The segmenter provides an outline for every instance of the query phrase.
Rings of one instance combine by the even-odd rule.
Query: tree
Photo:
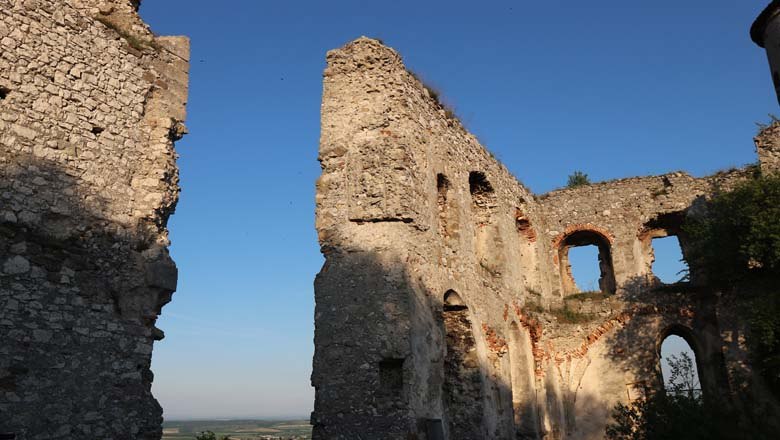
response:
[[[686,394],[691,398],[699,396],[700,386],[698,376],[693,364],[693,360],[686,352],[682,352],[678,355],[670,355],[669,359],[670,373],[669,385],[670,389],[666,390],[667,393],[679,394],[680,393]]]
[[[780,282],[780,176],[757,176],[738,185],[731,191],[717,194],[708,203],[705,215],[687,220],[682,229],[689,239],[690,245],[688,254],[694,276],[703,272],[706,283],[727,290],[742,286],[741,294],[745,297],[745,314],[750,325],[749,341],[754,365],[766,380],[770,388],[776,396],[780,396],[780,291],[777,287]]]
[[[705,405],[698,389],[699,385],[696,373],[693,367],[693,360],[684,352],[677,356],[670,356],[669,362],[671,369],[669,383],[665,391],[657,391],[644,398],[627,405],[620,403],[613,409],[613,418],[615,423],[608,425],[606,433],[609,440],[652,440],[673,439],[688,440],[723,439],[730,438],[717,423],[713,423],[711,419],[715,411],[710,407]]]
[[[766,277],[780,281],[780,176],[750,178],[736,186],[732,191],[716,194],[707,205],[706,215],[687,220],[682,228],[691,241],[689,259],[705,271],[708,283],[724,287],[732,287],[738,282],[747,278]]]
[[[613,422],[606,427],[606,438],[610,440],[720,440],[743,439],[767,439],[777,437],[771,422],[772,417],[759,411],[749,416],[748,420],[742,421],[739,416],[717,402],[710,402],[704,399],[698,389],[699,384],[692,360],[685,352],[678,356],[670,356],[669,362],[671,369],[670,382],[664,390],[648,393],[647,397],[628,404],[617,403],[612,412]]]
[[[568,176],[567,187],[572,188],[587,185],[591,183],[589,179],[587,174],[586,174],[581,171],[577,170],[572,174]]]
[[[217,440],[215,433],[211,431],[206,430],[201,432],[197,435],[196,436],[196,440]]]

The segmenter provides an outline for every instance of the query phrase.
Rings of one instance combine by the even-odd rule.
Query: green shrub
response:
[[[567,184],[567,188],[573,188],[581,186],[588,185],[591,183],[589,179],[587,174],[577,170],[572,174],[568,176]]]
[[[569,308],[566,303],[562,308],[551,309],[550,312],[556,319],[559,323],[570,324],[576,324],[588,322],[593,320],[594,316],[576,311]]]
[[[196,440],[217,440],[215,433],[209,430],[201,432],[197,435],[196,436]]]
[[[708,206],[707,215],[695,220],[688,220],[682,227],[690,242],[688,255],[694,276],[703,272],[704,280],[707,284],[727,290],[740,287],[741,291],[752,292],[746,299],[743,312],[750,325],[749,341],[754,365],[764,377],[775,394],[780,396],[780,289],[777,284],[780,280],[780,176],[763,177],[759,176],[739,184],[733,191],[720,193],[713,197]]]
[[[161,48],[157,42],[153,39],[147,39],[141,38],[127,31],[109,19],[99,15],[95,17],[96,20],[115,32],[127,42],[128,46],[138,51],[143,52],[145,49],[150,48],[156,50],[160,50]]]
[[[598,301],[606,299],[610,297],[610,295],[601,291],[586,291],[570,295],[564,298],[565,301],[576,300],[589,300]]]
[[[769,277],[780,280],[780,177],[760,177],[748,180],[737,186],[733,191],[718,194],[709,202],[707,216],[696,220],[689,220],[683,227],[684,232],[689,236],[691,243],[689,258],[696,265],[704,269],[708,283],[728,288],[744,278]]]
[[[737,416],[716,401],[707,401],[701,394],[693,365],[693,360],[684,352],[679,356],[670,356],[669,362],[671,371],[668,389],[659,390],[629,404],[618,403],[613,409],[612,415],[613,421],[606,429],[606,438],[610,440],[691,440],[762,439],[775,438],[765,416],[756,413],[744,423],[740,423]]]

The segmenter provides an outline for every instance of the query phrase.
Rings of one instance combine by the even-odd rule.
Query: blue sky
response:
[[[307,416],[312,407],[313,390],[309,386],[313,340],[313,278],[322,263],[314,229],[314,183],[319,172],[317,156],[321,78],[326,52],[362,35],[379,37],[402,54],[408,66],[442,91],[468,128],[528,187],[539,194],[563,185],[572,170],[583,170],[593,181],[685,169],[697,176],[755,160],[751,139],[758,123],[777,110],[764,52],[749,40],[748,28],[765,3],[722,0],[632,2],[426,1],[257,1],[144,0],[140,14],[159,35],[189,35],[193,41],[188,126],[190,134],[177,143],[183,192],[171,224],[172,254],[180,269],[179,289],[157,323],[168,336],[155,346],[152,368],[155,373],[154,391],[164,408],[166,418],[264,416]]]

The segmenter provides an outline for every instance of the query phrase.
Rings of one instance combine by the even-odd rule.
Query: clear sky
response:
[[[313,278],[322,263],[314,229],[314,184],[319,172],[317,157],[322,72],[326,52],[362,35],[379,37],[402,54],[407,65],[439,89],[467,126],[528,187],[539,194],[563,185],[572,170],[584,170],[593,181],[685,169],[696,176],[756,160],[751,139],[759,123],[777,109],[764,52],[749,40],[748,27],[767,1],[702,0],[610,1],[405,1],[265,1],[143,0],[141,14],[159,35],[188,34],[193,42],[188,122],[190,134],[177,143],[183,192],[171,224],[172,254],[179,267],[179,288],[157,324],[167,335],[153,353],[154,391],[169,417],[308,416],[314,395],[309,383],[313,345]]]

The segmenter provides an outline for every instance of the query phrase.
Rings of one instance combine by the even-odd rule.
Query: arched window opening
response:
[[[467,310],[467,307],[464,303],[460,297],[456,292],[452,290],[448,290],[445,294],[444,299],[444,312],[451,311]]]
[[[667,394],[684,395],[691,397],[700,398],[702,393],[702,389],[698,373],[696,356],[694,351],[687,341],[682,337],[676,334],[671,334],[662,341],[660,355],[661,371],[663,379],[663,385]]]
[[[563,238],[559,244],[558,255],[561,273],[562,287],[564,295],[569,295],[587,291],[596,291],[606,294],[615,294],[616,287],[609,240],[599,232],[591,230],[580,230],[572,233]],[[574,282],[576,275],[578,282]],[[576,266],[574,270],[572,263]],[[595,281],[598,273],[597,282]]]
[[[509,342],[510,376],[512,397],[513,415],[515,428],[519,438],[537,438],[539,430],[538,418],[536,408],[536,400],[534,366],[530,337],[520,329],[516,322],[510,323]]]
[[[482,438],[483,395],[482,376],[476,350],[476,342],[473,334],[471,320],[468,308],[456,291],[448,290],[444,296],[442,317],[446,341],[446,350],[444,364],[443,406],[449,438],[456,439]]]

